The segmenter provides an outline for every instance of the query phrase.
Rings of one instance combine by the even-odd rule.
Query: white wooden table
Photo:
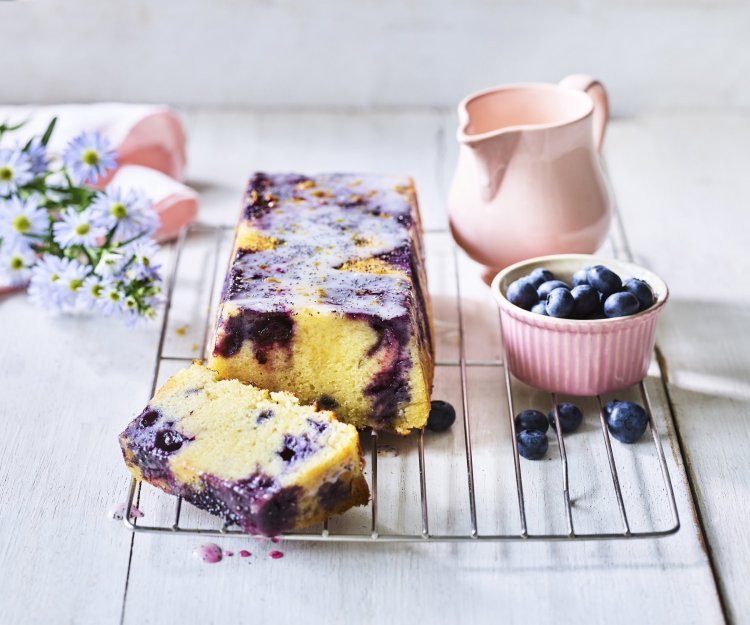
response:
[[[746,523],[750,510],[750,345],[746,334],[750,321],[746,251],[750,221],[746,173],[750,165],[750,116],[669,116],[614,121],[606,142],[607,159],[622,218],[613,233],[614,247],[629,245],[636,259],[666,277],[673,295],[658,336],[668,383],[655,376],[647,383],[660,421],[682,523],[679,533],[661,540],[591,543],[350,545],[282,543],[284,560],[266,558],[269,547],[239,537],[218,541],[236,552],[249,544],[254,556],[209,566],[190,558],[199,538],[130,534],[106,515],[109,507],[123,500],[128,482],[115,436],[147,400],[158,333],[157,325],[130,331],[108,321],[48,316],[19,296],[0,299],[0,426],[0,624],[35,623],[316,623],[398,623],[595,622],[712,623],[750,620],[750,593],[745,582],[750,546]],[[202,220],[223,223],[234,221],[244,180],[254,169],[316,171],[394,171],[414,174],[428,227],[444,227],[444,198],[454,160],[453,113],[421,110],[368,114],[259,114],[189,110],[185,115],[190,139],[190,182],[203,192]],[[493,355],[498,349],[495,337],[468,340],[469,356]],[[465,262],[467,296],[481,301],[486,295]],[[441,478],[450,492],[451,474],[437,470],[433,489],[439,504]],[[437,316],[444,349],[450,349],[450,321]],[[488,395],[475,403],[501,401],[493,380],[487,380]],[[548,504],[532,482],[530,497],[541,510]],[[440,265],[430,274],[432,288],[442,288]],[[481,475],[480,480],[498,479],[511,489],[512,477]],[[494,312],[478,305],[476,324]],[[636,502],[641,495],[637,482],[629,496]],[[449,396],[451,381],[438,382]]]

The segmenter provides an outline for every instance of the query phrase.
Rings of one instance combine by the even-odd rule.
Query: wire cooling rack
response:
[[[369,458],[366,472],[372,496],[369,505],[330,519],[316,528],[281,535],[284,540],[365,542],[454,541],[568,541],[655,538],[677,533],[680,523],[671,477],[647,388],[643,382],[625,393],[645,407],[649,420],[650,436],[631,446],[612,444],[603,409],[605,398],[575,398],[576,403],[588,402],[587,417],[598,414],[587,431],[564,435],[559,427],[558,396],[530,390],[512,377],[500,358],[467,359],[467,332],[482,331],[467,319],[462,300],[462,273],[459,268],[460,254],[444,231],[429,231],[426,236],[429,267],[431,237],[443,237],[444,267],[452,265],[456,349],[454,358],[437,360],[436,378],[452,377],[458,418],[449,435],[419,431],[403,438],[368,431],[361,434],[363,450]],[[231,227],[193,224],[181,232],[175,247],[153,376],[152,395],[170,367],[181,367],[205,352],[231,237]],[[199,535],[245,535],[238,529],[154,488],[132,478],[128,490],[124,525],[133,532]],[[529,407],[552,408],[557,427],[552,429],[551,462],[530,462],[520,458],[515,445],[514,413],[523,401]],[[194,354],[171,353],[175,288],[178,283],[187,283],[182,290],[191,294],[192,318],[199,320],[200,336],[195,335]],[[204,256],[188,271],[181,270],[187,248],[196,237],[204,247]],[[195,284],[195,272],[208,275],[208,284]],[[482,398],[482,393],[500,393],[497,404]],[[143,519],[130,513],[132,505],[143,509]],[[429,470],[428,453],[437,471]]]

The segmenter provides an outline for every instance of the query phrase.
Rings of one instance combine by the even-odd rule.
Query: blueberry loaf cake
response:
[[[215,372],[195,363],[168,380],[143,411],[120,436],[120,443],[126,463],[136,478],[146,481],[171,494],[180,495],[198,507],[217,515],[251,533],[270,535],[320,522],[329,514],[341,512],[353,506],[366,504],[369,498],[368,488],[362,473],[363,465],[358,434],[354,427],[337,421],[333,412],[302,405],[289,393],[262,390],[235,380],[220,380]]]
[[[235,378],[267,389],[291,391],[303,401],[336,411],[338,418],[352,425],[405,434],[424,425],[428,416],[433,373],[433,350],[419,217],[413,182],[409,178],[373,175],[329,174],[313,176],[256,173],[250,180],[225,283],[209,365],[224,378]]]

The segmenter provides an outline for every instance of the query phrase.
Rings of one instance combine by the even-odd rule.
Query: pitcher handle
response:
[[[561,87],[574,89],[586,92],[592,99],[594,104],[593,117],[593,129],[594,141],[597,151],[601,151],[603,141],[606,128],[609,118],[609,108],[607,91],[601,82],[588,75],[582,74],[572,74],[562,79],[559,83]]]

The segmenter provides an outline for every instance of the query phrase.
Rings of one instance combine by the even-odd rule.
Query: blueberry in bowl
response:
[[[645,310],[652,306],[655,300],[653,291],[649,284],[644,280],[636,278],[627,279],[623,284],[623,290],[632,294],[638,299],[639,305],[639,310]]]
[[[579,284],[570,291],[574,301],[574,308],[573,313],[576,318],[585,318],[596,313],[601,305],[599,292],[588,284]]]
[[[640,310],[640,305],[636,296],[628,292],[617,292],[607,297],[603,305],[604,314],[607,318],[624,317],[636,314]]]
[[[561,287],[553,289],[548,295],[546,302],[546,311],[549,316],[560,318],[566,318],[572,315],[575,308],[575,300],[570,290]]]
[[[554,290],[560,288],[564,289],[569,290],[569,286],[564,282],[560,280],[554,279],[545,282],[538,287],[537,291],[537,295],[540,300],[546,299],[549,294]]]
[[[662,279],[650,270],[630,263],[583,254],[561,254],[522,261],[501,271],[492,282],[492,293],[499,305],[504,347],[510,372],[521,381],[538,389],[572,396],[588,396],[617,391],[631,386],[644,378],[652,358],[657,320],[668,298],[668,288]],[[527,300],[524,307],[516,306],[510,298],[509,286],[520,280],[533,287],[540,277],[549,277],[554,276],[537,287],[537,301],[527,305],[533,299],[528,288],[524,287]]]
[[[590,268],[587,272],[587,276],[588,284],[596,289],[604,295],[608,296],[621,290],[622,288],[622,281],[619,275],[604,265],[597,265]]]
[[[531,309],[533,305],[537,303],[539,299],[537,291],[534,285],[526,279],[522,278],[509,285],[507,292],[508,299],[515,305],[526,310]]]

